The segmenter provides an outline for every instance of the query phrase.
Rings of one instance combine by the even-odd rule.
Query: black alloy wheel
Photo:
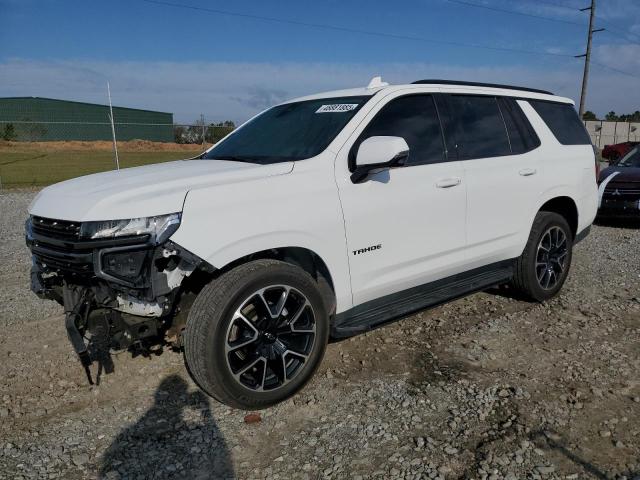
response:
[[[566,234],[559,226],[552,226],[543,234],[537,247],[536,264],[536,276],[540,287],[546,290],[551,290],[557,285],[565,270],[565,264],[568,253],[568,243]]]
[[[254,391],[272,390],[280,388],[292,381],[307,360],[315,342],[316,332],[316,323],[314,311],[308,299],[299,291],[289,285],[273,285],[259,290],[248,296],[234,313],[226,331],[225,356],[227,365],[235,380],[244,387]]]
[[[571,265],[574,234],[565,217],[555,212],[539,211],[535,218],[525,247],[521,255],[516,259],[513,278],[511,283],[517,292],[527,299],[540,302],[547,300],[558,294],[567,278]]]

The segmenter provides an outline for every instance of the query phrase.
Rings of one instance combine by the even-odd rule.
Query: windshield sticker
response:
[[[351,111],[357,108],[359,104],[331,104],[329,105],[323,105],[314,113],[339,113]]]

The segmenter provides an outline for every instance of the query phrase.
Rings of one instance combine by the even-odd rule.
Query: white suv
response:
[[[26,240],[33,254],[32,290],[64,305],[67,331],[91,381],[89,365],[97,360],[109,371],[109,351],[127,348],[150,354],[165,345],[184,350],[187,366],[198,385],[216,399],[238,408],[257,409],[282,401],[301,388],[319,366],[329,337],[351,336],[422,309],[506,282],[526,297],[539,302],[556,295],[568,275],[573,245],[587,234],[598,208],[594,151],[570,100],[528,88],[435,80],[391,87],[376,77],[368,87],[319,94],[289,101],[260,113],[196,159],[102,173],[74,179],[44,189],[31,204]]]

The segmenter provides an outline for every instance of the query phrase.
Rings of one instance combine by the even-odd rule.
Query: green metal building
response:
[[[9,97],[0,99],[0,138],[22,141],[99,140],[112,140],[108,105],[95,104],[37,97]],[[169,113],[121,107],[113,107],[116,136],[117,140],[127,140],[140,139],[154,141],[173,142],[173,114]]]

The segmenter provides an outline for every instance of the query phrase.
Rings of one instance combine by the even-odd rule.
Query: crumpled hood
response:
[[[190,189],[221,184],[235,183],[289,173],[293,167],[293,161],[268,165],[217,160],[180,160],[83,176],[56,184],[44,189],[36,196],[29,209],[29,214],[50,218],[74,221],[85,221],[123,219],[158,215],[182,211],[186,195]]]

